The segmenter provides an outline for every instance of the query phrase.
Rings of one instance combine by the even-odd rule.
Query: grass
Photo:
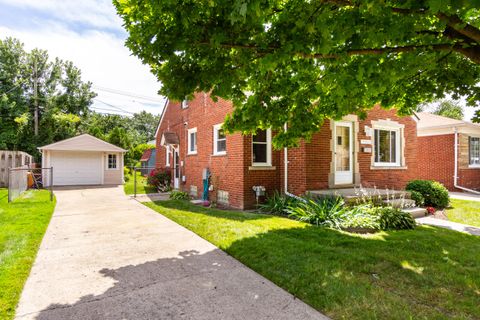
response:
[[[157,192],[156,188],[148,185],[147,182],[147,178],[143,176],[142,176],[140,172],[137,172],[137,194],[139,194],[157,193]],[[133,173],[129,175],[128,176],[128,181],[125,182],[124,186],[124,190],[127,195],[135,194],[134,193],[134,177]]]
[[[36,256],[40,244],[49,222],[55,206],[55,202],[51,202],[49,192],[45,190],[36,191],[28,191],[11,203],[7,203],[7,189],[0,189],[0,319],[12,319],[22,290]]]
[[[448,230],[425,226],[418,227],[414,230],[381,232],[373,235],[360,235],[312,226],[285,218],[260,214],[218,210],[195,206],[187,202],[171,200],[144,204],[191,230],[228,253],[246,265],[323,313],[335,319],[478,319],[480,312],[480,238]]]
[[[462,223],[474,226],[480,227],[480,201],[474,201],[455,199],[450,200],[451,207],[444,211],[446,215],[447,215],[448,219],[455,222]]]

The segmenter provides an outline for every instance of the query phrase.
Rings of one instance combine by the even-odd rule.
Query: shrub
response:
[[[380,229],[379,219],[378,216],[371,214],[372,207],[367,204],[359,205],[351,208],[350,210],[346,211],[342,218],[342,221],[339,226],[343,229],[363,229],[376,230]]]
[[[413,190],[409,192],[412,194],[411,195],[411,199],[415,201],[416,205],[421,207],[422,206],[424,205],[425,201],[424,197],[423,196],[420,192]]]
[[[175,191],[171,191],[169,198],[173,200],[186,200],[190,199],[190,197],[188,193],[186,192],[174,190]]]
[[[340,224],[342,220],[342,217],[345,212],[344,201],[341,197],[336,198],[325,198],[316,200],[308,198],[303,201],[299,201],[295,204],[286,208],[289,216],[301,221],[310,223],[319,226],[326,226],[336,228],[340,228]]]
[[[408,183],[405,190],[412,191],[417,191],[423,196],[424,200],[424,205],[429,206],[444,208],[448,206],[449,202],[449,197],[448,190],[440,183],[436,181],[430,180],[413,180]]]
[[[171,177],[170,172],[166,170],[155,169],[153,170],[152,170],[147,178],[147,183],[151,186],[156,187],[159,191],[164,192],[169,191],[170,189]]]
[[[414,218],[408,213],[401,210],[397,208],[389,207],[376,207],[372,209],[372,215],[376,215],[378,218],[379,228],[382,230],[391,230],[410,229],[414,229],[416,225]]]
[[[281,194],[276,189],[271,196],[267,196],[264,203],[259,205],[260,211],[267,213],[278,215],[288,215],[288,210],[287,212],[288,207],[293,206],[299,201],[292,197]]]

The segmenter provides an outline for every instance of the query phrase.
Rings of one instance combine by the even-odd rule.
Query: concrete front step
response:
[[[427,210],[424,208],[415,207],[413,208],[406,208],[401,210],[404,212],[409,213],[411,214],[413,218],[418,218],[425,217],[427,213]]]
[[[399,209],[407,208],[411,208],[416,207],[416,204],[414,200],[408,199],[389,199],[387,200],[383,200],[382,202],[387,205],[396,208],[401,208]]]

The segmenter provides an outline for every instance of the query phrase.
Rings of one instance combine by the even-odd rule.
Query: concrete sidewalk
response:
[[[472,193],[460,192],[449,192],[450,197],[454,199],[468,200],[473,201],[480,201],[480,195]]]
[[[125,195],[121,187],[89,188],[56,190],[57,206],[22,294],[15,319],[47,319],[51,320],[82,319],[297,319],[327,319],[326,317],[229,256],[200,237]]]
[[[465,232],[473,235],[480,236],[480,228],[464,224],[454,222],[446,220],[433,218],[431,217],[424,217],[416,219],[416,223],[430,225],[439,227],[444,228],[461,232]]]

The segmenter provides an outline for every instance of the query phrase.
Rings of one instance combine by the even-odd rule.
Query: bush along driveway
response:
[[[9,319],[13,318],[16,305],[20,297],[21,292],[25,282],[29,274],[41,241],[54,210],[55,202],[51,202],[49,192],[44,190],[36,191],[28,191],[22,196],[9,204],[7,200],[7,189],[0,189],[0,319]]]
[[[184,201],[166,201],[145,204],[156,211],[182,225],[214,244],[251,268],[323,313],[335,319],[476,319],[480,313],[480,254],[480,242],[477,237],[453,231],[426,226],[418,226],[414,230],[384,231],[373,234],[359,235],[326,228],[318,227],[276,216],[213,209],[194,206]]]

